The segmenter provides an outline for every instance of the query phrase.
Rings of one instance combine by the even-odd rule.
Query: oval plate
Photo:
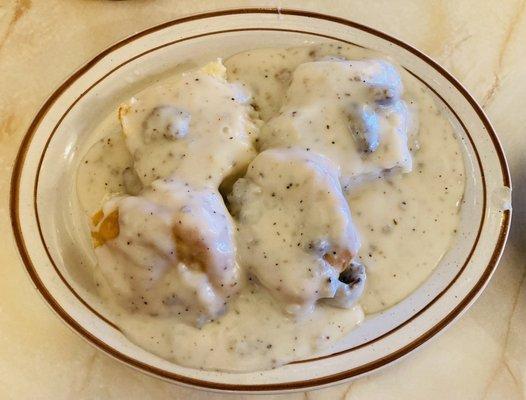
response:
[[[142,371],[172,382],[213,390],[239,392],[280,392],[315,388],[350,379],[380,368],[411,352],[442,330],[470,306],[486,285],[496,266],[506,241],[511,214],[494,199],[512,186],[504,155],[495,133],[484,113],[462,85],[436,63],[413,47],[383,33],[345,19],[303,11],[282,9],[237,9],[190,16],[163,24],[134,35],[114,45],[100,54],[75,73],[53,93],[35,117],[22,143],[13,172],[10,203],[13,229],[21,256],[33,283],[56,313],[74,330],[91,343],[117,359]],[[286,47],[330,40],[350,43],[382,52],[394,58],[408,71],[430,88],[450,119],[464,148],[467,180],[458,239],[425,283],[401,303],[381,313],[371,316],[331,351],[269,371],[245,373],[228,373],[197,370],[176,365],[147,352],[127,340],[115,325],[103,316],[104,312],[90,288],[80,283],[89,268],[80,269],[77,255],[66,253],[67,244],[74,243],[79,252],[89,252],[83,230],[71,223],[75,205],[71,194],[75,164],[94,139],[89,134],[105,115],[137,88],[138,77],[153,77],[167,72],[177,64],[198,63],[257,47]]]

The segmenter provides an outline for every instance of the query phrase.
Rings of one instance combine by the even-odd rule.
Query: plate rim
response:
[[[251,14],[278,14],[315,18],[345,25],[366,32],[395,44],[415,55],[432,67],[452,84],[455,88],[469,103],[486,129],[498,157],[501,169],[503,184],[511,189],[511,179],[504,152],[495,131],[483,110],[468,92],[466,88],[441,66],[418,49],[394,37],[383,32],[341,17],[303,10],[280,8],[235,8],[194,14],[162,23],[129,36],[119,41],[102,51],[67,78],[52,94],[38,111],[22,140],[17,154],[11,178],[10,197],[10,208],[11,224],[19,252],[26,269],[33,283],[49,305],[67,325],[89,342],[106,353],[126,364],[142,371],[173,382],[206,389],[240,392],[254,392],[287,391],[311,388],[338,382],[378,369],[404,356],[424,343],[441,331],[465,311],[481,292],[495,270],[503,251],[509,231],[512,210],[504,210],[500,224],[500,230],[493,253],[482,275],[463,300],[442,319],[431,328],[408,344],[379,359],[352,369],[327,376],[308,380],[256,385],[219,383],[192,378],[157,368],[125,355],[85,330],[74,318],[70,316],[54,298],[42,282],[36,271],[26,247],[20,222],[19,203],[19,191],[21,175],[31,139],[48,111],[65,90],[82,75],[105,57],[121,47],[142,37],[172,26],[191,21],[228,15]],[[107,322],[105,318],[94,312]]]

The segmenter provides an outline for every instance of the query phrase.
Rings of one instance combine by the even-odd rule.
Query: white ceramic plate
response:
[[[179,19],[139,33],[116,44],[99,55],[70,77],[46,102],[35,118],[22,144],[13,174],[11,193],[11,212],[14,231],[22,258],[32,280],[45,299],[64,321],[87,340],[115,358],[140,370],[173,382],[210,389],[240,392],[278,392],[319,387],[356,377],[391,363],[418,347],[442,330],[465,310],[481,292],[495,269],[507,236],[511,213],[501,205],[511,185],[506,161],[495,133],[483,112],[466,90],[441,67],[417,50],[402,42],[385,34],[344,19],[301,11],[285,10],[243,9],[216,12]],[[285,47],[329,40],[352,43],[388,54],[429,87],[444,106],[464,146],[467,182],[458,239],[427,281],[405,300],[385,312],[369,317],[331,352],[272,370],[240,374],[203,371],[178,366],[145,351],[128,341],[110,321],[106,320],[89,284],[89,268],[80,264],[89,252],[85,233],[73,220],[77,205],[72,194],[74,168],[80,157],[93,142],[92,129],[140,84],[138,77],[150,77],[166,72],[178,64],[207,61],[219,56],[225,57],[243,50],[260,47]]]

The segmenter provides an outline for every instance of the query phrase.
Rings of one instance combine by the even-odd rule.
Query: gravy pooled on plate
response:
[[[87,214],[98,264],[93,269],[110,317],[133,342],[162,357],[185,366],[213,370],[242,371],[268,369],[330,349],[369,313],[384,310],[407,296],[425,280],[447,250],[454,235],[464,184],[462,155],[452,127],[425,86],[381,55],[359,48],[331,43],[287,49],[256,49],[178,75],[140,91],[106,119],[96,134],[101,137],[80,163],[77,178],[79,199]]]

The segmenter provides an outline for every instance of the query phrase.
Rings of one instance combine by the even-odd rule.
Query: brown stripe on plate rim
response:
[[[348,353],[364,347],[384,338],[397,331],[412,321],[424,312],[443,296],[462,274],[471,259],[479,241],[485,217],[486,207],[486,186],[483,169],[479,153],[467,128],[456,112],[451,106],[436,90],[410,70],[404,67],[408,72],[427,87],[443,102],[456,118],[467,136],[475,152],[482,179],[483,197],[482,213],[478,231],[473,245],[464,263],[457,273],[444,289],[417,312],[412,315],[406,320],[390,330],[376,337],[358,345],[347,349],[323,356],[312,358],[308,358],[291,362],[290,364],[306,363],[312,361],[324,359]],[[243,28],[227,30],[214,31],[165,43],[162,45],[152,48],[129,59],[115,67],[100,78],[81,94],[71,105],[55,126],[50,135],[46,143],[38,165],[34,192],[36,196],[40,172],[44,157],[51,140],[62,121],[75,104],[95,86],[118,69],[132,61],[145,55],[177,43],[200,37],[218,34],[245,31],[278,31],[300,33],[326,38],[359,47],[364,47],[355,43],[332,36],[307,31],[272,28]],[[42,233],[37,205],[37,198],[34,204],[40,236],[50,260],[58,274],[75,296],[80,297],[69,284],[65,280],[50,254],[47,244]]]
[[[205,36],[209,36],[218,34],[245,31],[277,31],[298,33],[311,35],[325,38],[359,47],[364,47],[355,43],[332,36],[307,31],[278,28],[240,28],[236,29],[209,32],[172,41],[147,50],[129,59],[110,70],[91,85],[78,97],[72,103],[58,121],[47,140],[38,164],[34,187],[34,206],[39,234],[49,259],[57,273],[68,288],[87,308],[98,316],[101,316],[87,304],[67,281],[57,266],[51,254],[42,232],[37,204],[38,186],[41,168],[49,145],[60,124],[72,108],[94,87],[114,72],[132,61],[162,48],[185,41]],[[482,215],[474,243],[464,263],[457,273],[444,289],[417,312],[406,320],[390,330],[378,336],[356,346],[330,354],[313,358],[308,358],[290,362],[290,364],[304,363],[328,358],[351,352],[364,347],[384,338],[395,332],[412,321],[424,312],[443,296],[462,274],[469,262],[477,246],[484,223],[486,208],[486,186],[483,169],[479,153],[470,134],[465,125],[451,106],[430,85],[404,66],[407,71],[435,93],[454,115],[468,137],[476,155],[477,160],[482,179],[483,195]],[[117,325],[110,322],[112,326],[118,329]]]
[[[90,307],[65,279],[52,257],[42,231],[37,203],[38,186],[41,168],[49,145],[59,126],[72,108],[94,87],[114,72],[132,61],[162,48],[185,41],[205,36],[209,36],[218,34],[245,31],[275,31],[301,33],[330,39],[355,46],[364,47],[355,43],[332,36],[306,31],[275,28],[242,28],[209,32],[172,41],[147,50],[129,59],[110,70],[86,89],[80,96],[75,99],[58,121],[47,140],[38,164],[34,188],[34,206],[39,234],[48,257],[56,272],[67,287],[88,309],[101,318],[100,314]],[[291,362],[290,364],[296,364],[329,358],[350,352],[362,348],[388,336],[400,329],[419,316],[443,296],[462,274],[470,260],[477,246],[484,222],[486,210],[486,184],[480,156],[471,136],[465,125],[450,105],[428,84],[411,71],[404,67],[409,73],[415,77],[438,96],[454,115],[468,137],[476,155],[477,160],[482,179],[483,195],[483,202],[481,219],[474,243],[465,261],[459,271],[442,291],[411,317],[390,330],[372,339],[351,348],[334,353],[314,358],[308,358]],[[117,325],[105,320],[118,330]]]
[[[492,257],[485,271],[477,283],[464,299],[439,323],[408,345],[380,359],[363,366],[326,377],[305,381],[260,385],[236,385],[197,380],[175,374],[150,366],[124,355],[93,336],[68,315],[53,298],[36,275],[21,234],[18,210],[18,187],[21,169],[27,152],[27,148],[36,129],[47,110],[64,90],[82,74],[114,50],[149,33],[174,25],[189,21],[227,15],[256,13],[277,14],[277,9],[239,9],[218,11],[204,14],[194,15],[165,23],[124,39],[102,52],[74,74],[59,87],[43,106],[35,118],[22,142],[13,172],[10,207],[13,231],[25,265],[37,287],[59,315],[88,340],[115,357],[145,371],[187,384],[222,390],[258,391],[303,388],[329,383],[348,378],[370,371],[397,359],[417,347],[439,331],[455,318],[473,299],[490,277],[502,252],[508,230],[511,213],[507,210],[503,214],[500,234]],[[475,101],[459,83],[440,66],[416,49],[400,41],[374,29],[341,18],[310,12],[282,9],[280,14],[302,16],[326,20],[353,27],[392,42],[409,51],[429,64],[455,86],[468,101],[479,116],[492,140],[500,161],[504,184],[510,187],[510,179],[504,155],[497,137],[487,118]]]

